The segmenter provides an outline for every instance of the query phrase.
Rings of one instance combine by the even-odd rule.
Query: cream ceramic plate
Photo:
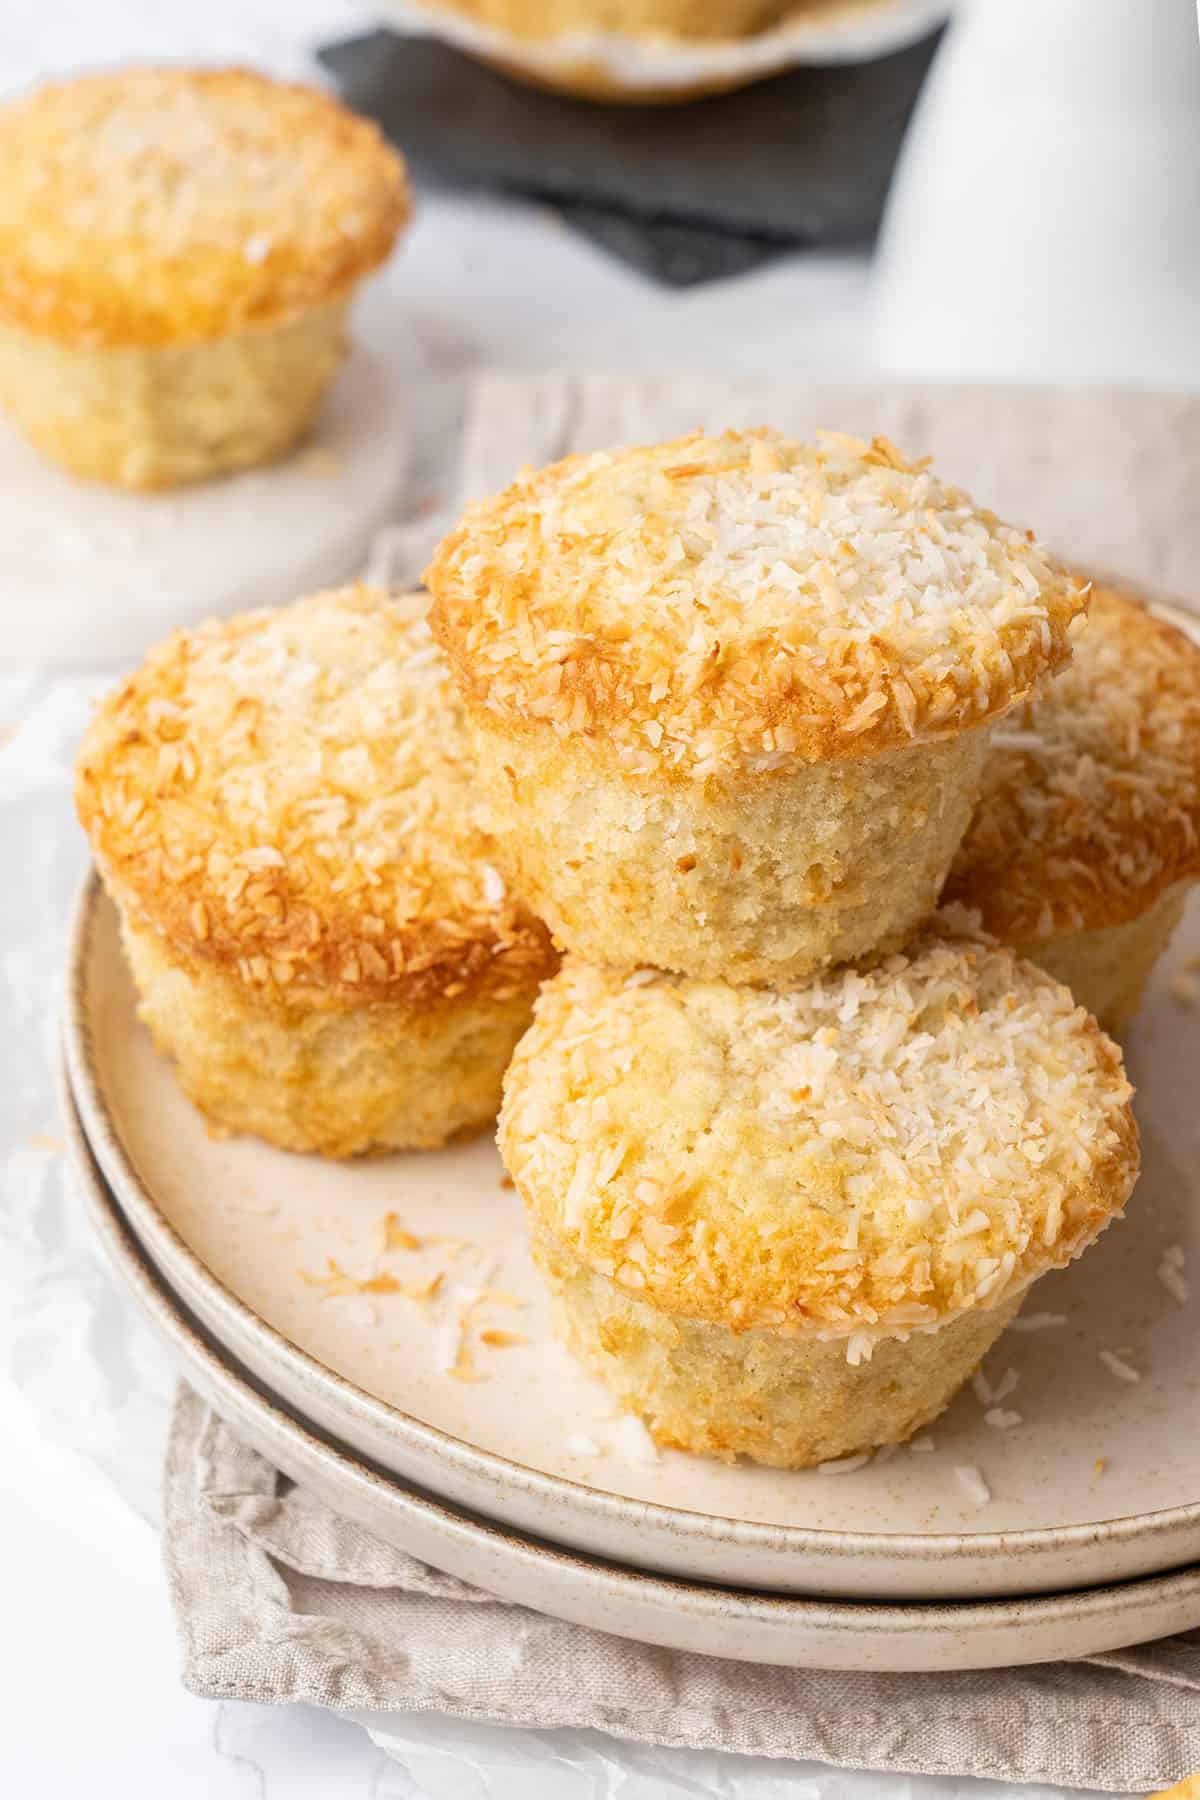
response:
[[[488,1140],[444,1151],[338,1164],[276,1152],[251,1140],[213,1141],[138,1022],[112,907],[93,880],[81,898],[71,950],[67,1045],[72,1085],[90,1142],[135,1232],[173,1289],[239,1360],[298,1413],[403,1479],[521,1530],[647,1569],[768,1590],[872,1598],[965,1598],[1079,1587],[1200,1562],[1199,1300],[1180,1306],[1158,1278],[1166,1246],[1179,1245],[1200,1272],[1200,1125],[1193,1091],[1200,1018],[1168,992],[1169,971],[1200,949],[1200,910],[1194,905],[1127,1047],[1139,1098],[1145,1170],[1129,1213],[1073,1270],[1038,1283],[1025,1312],[1060,1314],[1065,1322],[1041,1333],[1009,1332],[986,1362],[993,1384],[1012,1368],[1020,1380],[1002,1404],[1022,1421],[1009,1431],[988,1427],[981,1402],[969,1388],[932,1430],[930,1454],[904,1449],[855,1473],[777,1472],[666,1453],[649,1461],[638,1429],[611,1417],[604,1397],[550,1338],[539,1286],[525,1251],[519,1208]],[[466,1290],[514,1295],[521,1307],[484,1306],[478,1322],[528,1339],[508,1349],[475,1345],[478,1382],[448,1376],[457,1343],[453,1316]],[[380,1273],[414,1289],[441,1273],[442,1289],[431,1301],[337,1290]],[[381,1251],[381,1223],[389,1211],[423,1248]],[[980,1470],[992,1497],[978,1506],[955,1469]],[[1109,1351],[1141,1376],[1136,1384],[1113,1373],[1100,1356]]]
[[[1089,1655],[1193,1628],[1200,1623],[1200,1569],[1048,1598],[941,1606],[867,1605],[778,1598],[655,1578],[583,1557],[459,1513],[365,1467],[351,1455],[315,1436],[300,1420],[252,1386],[235,1362],[216,1350],[145,1257],[87,1147],[73,1105],[67,1100],[70,1150],[96,1232],[116,1271],[177,1355],[189,1380],[246,1440],[298,1483],[402,1550],[512,1601],[573,1621],[645,1642],[779,1666],[915,1671],[993,1667]]]

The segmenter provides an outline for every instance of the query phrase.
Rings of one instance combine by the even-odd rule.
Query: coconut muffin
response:
[[[1138,1172],[1137,1136],[1120,1052],[1062,986],[995,943],[932,932],[904,953],[775,993],[640,971],[629,977],[570,958],[544,990],[506,1078],[498,1143],[529,1216],[534,1252],[550,1287],[564,1341],[664,1446],[797,1468],[906,1438],[941,1412],[1019,1308],[1029,1283],[1079,1254],[1126,1203]]]
[[[495,1118],[503,1069],[528,1019],[537,984],[555,963],[545,930],[504,886],[472,783],[459,707],[417,597],[398,598],[361,586],[177,633],[101,706],[77,761],[76,803],[106,885],[117,905],[143,1017],[192,1099],[220,1131],[251,1132],[281,1147],[345,1157],[365,1150],[436,1146]]]
[[[954,862],[945,895],[977,911],[987,929],[1063,981],[1109,1032],[1122,1029],[1136,1013],[1149,974],[1181,915],[1188,890],[1200,875],[1200,649],[1187,635],[1116,590],[1095,590],[1088,620],[1068,669],[1041,689],[993,735],[980,804]]]
[[[278,458],[302,438],[345,351],[347,312],[356,284],[387,257],[410,209],[404,166],[376,129],[316,90],[280,84],[249,71],[141,68],[54,82],[0,110],[0,403],[41,453],[78,475],[141,490],[190,482]]]
[[[425,579],[436,597],[432,618],[467,706],[498,833],[519,888],[567,948],[598,962],[639,963],[743,984],[799,980],[819,966],[901,943],[933,906],[976,799],[989,726],[1066,658],[1085,595],[1025,534],[1005,525],[889,445],[825,433],[814,445],[755,430],[689,436],[664,445],[568,458],[472,508],[439,548]]]

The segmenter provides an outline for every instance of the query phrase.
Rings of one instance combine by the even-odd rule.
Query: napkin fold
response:
[[[651,1744],[725,1750],[898,1772],[974,1776],[1139,1793],[1180,1779],[1200,1765],[1200,1631],[1084,1662],[999,1671],[908,1675],[774,1669],[638,1644],[502,1602],[394,1549],[289,1482],[181,1383],[174,1407],[164,1486],[164,1544],[187,1686],[200,1695],[265,1702],[299,1701],[338,1709],[432,1712],[504,1725],[587,1727]]]

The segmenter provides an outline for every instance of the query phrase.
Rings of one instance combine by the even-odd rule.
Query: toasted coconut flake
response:
[[[731,767],[769,768],[786,759],[870,754],[920,737],[974,726],[998,712],[1069,654],[1068,628],[1084,603],[1082,586],[1057,571],[1027,534],[1004,524],[900,452],[826,433],[815,446],[756,430],[570,458],[539,473],[527,472],[498,497],[472,507],[439,548],[425,578],[436,598],[435,625],[470,703],[519,726],[600,736],[636,770],[664,764],[700,778]]]
[[[358,1284],[348,1276],[337,1261],[330,1257],[327,1261],[327,1273],[323,1276],[313,1274],[302,1269],[297,1271],[299,1278],[308,1285],[322,1290],[325,1297],[333,1297],[358,1293]]]
[[[363,1278],[350,1276],[335,1259],[330,1257],[327,1261],[327,1273],[321,1277],[302,1270],[297,1271],[307,1285],[321,1289],[325,1298],[390,1294],[401,1291],[399,1282],[388,1271],[381,1271]]]
[[[460,1348],[455,1361],[448,1370],[449,1375],[460,1382],[473,1383],[488,1379],[475,1365],[470,1348],[464,1344]]]
[[[571,958],[540,994],[533,1023],[510,1064],[499,1130],[500,1149],[530,1211],[595,1268],[663,1309],[747,1329],[845,1339],[849,1362],[864,1362],[880,1339],[930,1329],[968,1308],[997,1305],[1082,1251],[1129,1195],[1137,1170],[1136,1130],[1119,1052],[1059,984],[987,941],[934,934],[873,965],[837,968],[785,992],[739,988],[664,975],[630,989],[621,973]],[[985,1375],[980,1396],[995,1404]]]
[[[405,1297],[420,1303],[426,1303],[435,1298],[442,1288],[445,1278],[443,1272],[437,1272],[426,1280],[409,1282],[401,1285],[400,1291]]]
[[[1188,636],[1113,590],[1096,590],[1070,666],[1054,681],[1042,684],[992,737],[979,807],[954,862],[944,897],[978,911],[985,927],[1010,942],[1033,944],[1062,933],[1113,926],[1140,916],[1174,882],[1200,878],[1200,649]],[[1177,1000],[1189,1006],[1200,996],[1200,988],[1181,970],[1170,985]]]
[[[361,1281],[358,1290],[363,1294],[389,1294],[401,1292],[401,1286],[396,1277],[387,1271],[380,1271]]]
[[[422,1248],[422,1240],[402,1226],[395,1211],[389,1211],[384,1216],[382,1222],[382,1248],[384,1253],[394,1251],[416,1251]]]

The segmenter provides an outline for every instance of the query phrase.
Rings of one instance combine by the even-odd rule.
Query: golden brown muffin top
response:
[[[51,83],[0,109],[0,322],[78,346],[153,346],[203,339],[282,320],[337,297],[386,258],[411,209],[404,164],[374,126],[314,89],[283,84],[249,71],[139,68]]]
[[[846,1338],[851,1357],[874,1337],[934,1326],[967,1309],[994,1306],[1049,1268],[1063,1265],[1084,1248],[1128,1199],[1138,1171],[1137,1133],[1120,1052],[1060,984],[990,941],[934,934],[873,966],[842,967],[795,989],[770,993],[640,971],[631,977],[570,958],[543,991],[507,1075],[498,1139],[505,1164],[532,1215],[562,1238],[587,1264],[661,1309],[726,1325]]]
[[[701,777],[732,768],[763,770],[796,761],[867,755],[979,725],[1003,712],[1069,656],[1068,629],[1086,602],[1080,584],[1055,569],[1027,534],[1004,524],[878,437],[871,445],[831,432],[808,445],[765,430],[684,437],[667,444],[574,457],[521,477],[500,495],[471,508],[438,549],[425,580],[437,598],[432,620],[468,702],[514,730],[544,727],[601,738],[632,771],[676,770]]]
[[[988,751],[979,806],[953,864],[944,896],[979,911],[986,929],[1008,940],[1032,944],[1064,932],[1118,925],[1141,915],[1176,881],[1200,877],[1200,647],[1183,632],[1112,589],[1097,589],[1071,664],[997,728]]]
[[[174,634],[98,710],[75,765],[78,812],[110,889],[191,957],[220,966],[268,999],[324,1005],[511,997],[555,966],[547,933],[504,885],[472,780],[459,706],[418,596],[399,597],[360,585]]]

